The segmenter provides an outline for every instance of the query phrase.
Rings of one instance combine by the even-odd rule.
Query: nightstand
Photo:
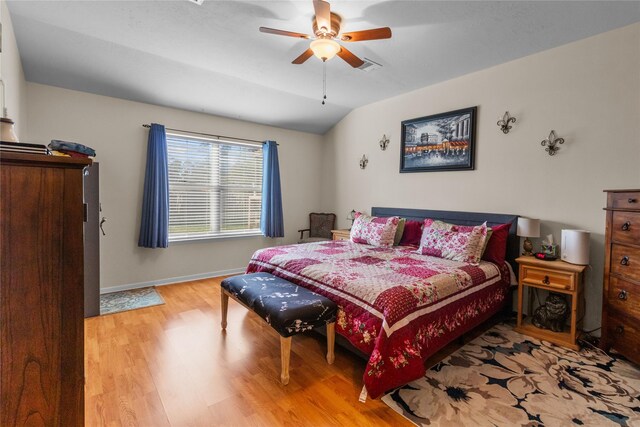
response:
[[[339,229],[337,230],[331,230],[332,234],[332,240],[350,240],[350,230],[348,229]]]
[[[549,261],[539,260],[531,256],[521,256],[515,260],[519,265],[518,300],[517,313],[517,325],[514,329],[518,332],[576,350],[580,350],[576,342],[579,332],[578,328],[582,322],[582,314],[584,310],[584,298],[583,275],[586,266],[569,264],[563,261]],[[539,328],[531,324],[532,312],[528,318],[523,320],[523,293],[525,287],[536,288],[569,296],[570,316],[570,324],[561,333]]]

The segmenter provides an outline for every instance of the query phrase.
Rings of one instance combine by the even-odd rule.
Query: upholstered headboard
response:
[[[372,207],[371,213],[373,216],[384,217],[396,216],[413,220],[422,220],[426,218],[441,220],[450,223],[460,225],[479,225],[486,221],[488,226],[492,226],[507,223],[511,223],[507,244],[506,259],[512,266],[516,275],[518,271],[518,267],[514,260],[519,256],[519,239],[516,234],[518,215],[483,213],[429,210],[400,208]]]

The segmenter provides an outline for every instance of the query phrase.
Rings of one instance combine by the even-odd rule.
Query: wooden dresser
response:
[[[90,160],[26,154],[0,153],[0,258],[0,426],[36,425],[80,427],[84,425],[83,227],[83,168],[90,164]]]
[[[636,363],[640,363],[640,190],[606,190],[607,195],[605,245],[605,262],[601,348],[606,351],[612,348]]]

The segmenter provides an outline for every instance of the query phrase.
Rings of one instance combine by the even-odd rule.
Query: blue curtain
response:
[[[138,246],[149,248],[168,248],[169,191],[167,149],[165,126],[153,123],[149,131],[146,166],[140,232]]]
[[[275,141],[265,141],[263,148],[263,171],[262,194],[261,225],[260,223],[261,232],[268,237],[284,237],[283,215],[278,155],[277,144]]]

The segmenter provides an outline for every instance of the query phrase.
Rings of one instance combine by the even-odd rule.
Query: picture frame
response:
[[[400,168],[400,173],[474,170],[475,146],[475,129],[477,106],[466,108],[409,120],[401,121]]]

